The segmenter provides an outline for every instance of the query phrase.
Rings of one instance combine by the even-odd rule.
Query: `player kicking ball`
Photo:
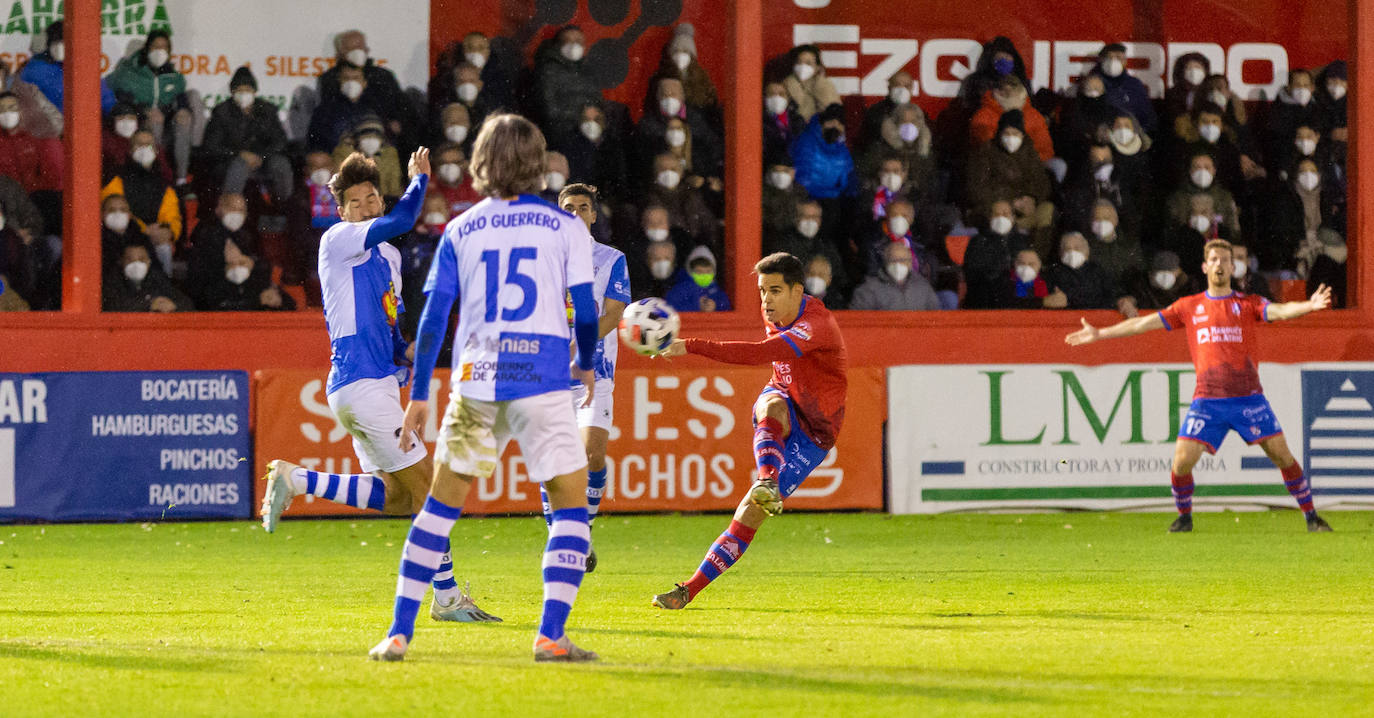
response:
[[[606,454],[613,417],[614,374],[619,345],[614,336],[608,336],[618,324],[630,299],[630,286],[624,254],[617,249],[592,240],[594,273],[593,292],[599,313],[598,335],[600,339],[594,357],[595,387],[590,405],[584,406],[587,391],[580,381],[573,381],[572,397],[588,463],[587,500],[590,526],[595,520],[607,479]],[[596,220],[598,201],[596,187],[575,182],[564,187],[559,194],[558,203],[561,208],[583,220],[589,231]],[[547,525],[552,525],[552,510],[545,490],[541,484],[543,515]],[[594,572],[597,562],[596,551],[591,548],[586,559],[586,573]]]
[[[538,128],[521,116],[500,113],[486,119],[474,142],[471,169],[474,188],[487,197],[446,226],[424,287],[427,298],[418,329],[414,384],[399,438],[400,449],[408,450],[427,418],[432,373],[455,298],[461,302],[453,349],[452,388],[438,438],[432,486],[407,538],[400,562],[393,621],[386,637],[368,653],[373,660],[402,661],[411,642],[420,601],[443,558],[447,539],[474,481],[492,475],[509,440],[518,441],[532,479],[544,484],[553,514],[543,560],[543,611],[533,647],[535,661],[590,661],[599,656],[573,644],[564,629],[584,574],[589,542],[586,459],[568,389],[572,376],[585,384],[587,406],[593,398],[598,321],[593,293],[592,240],[584,222],[531,194],[544,187],[546,141]],[[568,367],[571,350],[566,297],[572,296],[577,351],[575,367]]]
[[[1135,335],[1156,329],[1184,329],[1197,377],[1193,401],[1179,431],[1171,471],[1172,491],[1179,515],[1169,528],[1170,533],[1192,531],[1191,502],[1194,489],[1192,470],[1204,450],[1214,454],[1231,429],[1237,432],[1250,445],[1258,444],[1281,473],[1287,489],[1304,513],[1308,532],[1329,532],[1332,528],[1314,510],[1309,480],[1291,453],[1276,418],[1261,387],[1254,357],[1254,330],[1260,322],[1294,319],[1330,306],[1330,288],[1321,284],[1308,301],[1272,303],[1260,296],[1243,294],[1232,290],[1233,261],[1231,244],[1217,238],[1206,243],[1203,268],[1209,285],[1203,293],[1182,297],[1162,311],[1122,321],[1100,330],[1082,319],[1083,328],[1066,336],[1066,343],[1076,346],[1101,340]]]
[[[329,185],[343,221],[329,228],[321,238],[318,262],[326,320],[331,342],[331,368],[326,385],[328,404],[340,423],[351,435],[363,474],[333,474],[311,471],[282,459],[268,463],[267,486],[260,511],[266,532],[274,532],[282,514],[296,496],[307,494],[335,502],[394,515],[412,515],[421,507],[433,467],[421,442],[403,451],[396,443],[404,418],[398,393],[410,368],[406,343],[399,330],[398,317],[405,310],[401,301],[400,252],[386,241],[412,229],[421,209],[430,169],[427,148],[420,147],[409,161],[410,185],[391,213],[383,215],[379,172],[374,162],[358,152],[348,156]],[[480,610],[454,578],[445,535],[442,567],[435,576],[431,618],[440,621],[483,622],[502,620]]]
[[[682,609],[708,585],[738,561],[767,517],[782,513],[783,502],[827,456],[841,428],[847,386],[845,345],[833,317],[820,301],[807,297],[804,291],[804,269],[800,260],[787,253],[774,253],[755,264],[767,340],[760,342],[719,342],[696,338],[675,341],[658,356],[671,357],[693,354],[732,364],[756,365],[772,363],[773,375],[753,406],[754,437],[753,444],[758,477],[739,506],[730,525],[711,546],[697,571],[686,582],[652,598],[653,605],[665,609]]]

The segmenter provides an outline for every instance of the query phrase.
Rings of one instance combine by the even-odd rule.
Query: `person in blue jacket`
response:
[[[62,20],[49,24],[46,30],[46,43],[45,50],[29,59],[19,74],[19,79],[34,85],[40,90],[46,99],[54,105],[59,112],[63,111],[65,45]],[[116,102],[114,94],[102,78],[100,86],[102,114],[108,114]]]
[[[705,246],[698,246],[689,254],[685,269],[678,270],[675,282],[669,290],[664,298],[673,308],[680,312],[713,311],[730,311],[731,305],[729,297],[717,282],[717,266],[715,258],[711,251]]]
[[[856,196],[858,184],[852,156],[845,142],[845,130],[842,105],[831,104],[811,118],[804,131],[793,140],[791,150],[795,171],[795,181],[807,190],[811,197],[822,200]]]
[[[1157,117],[1149,96],[1149,92],[1142,81],[1130,74],[1126,68],[1126,47],[1120,43],[1112,43],[1104,46],[1098,56],[1098,63],[1091,73],[1102,78],[1105,87],[1103,98],[1109,106],[1114,106],[1128,111],[1136,117],[1148,136],[1156,136]]]

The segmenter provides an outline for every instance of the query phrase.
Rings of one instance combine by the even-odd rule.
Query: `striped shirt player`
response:
[[[819,301],[803,292],[804,272],[802,262],[790,254],[776,253],[756,263],[766,338],[763,342],[721,342],[697,338],[676,341],[664,354],[668,356],[697,355],[732,364],[772,364],[774,374],[754,405],[754,449],[758,478],[740,505],[728,529],[720,535],[693,576],[667,593],[655,595],[652,604],[664,609],[681,609],[742,556],[766,517],[782,512],[782,503],[824,460],[834,445],[842,425],[847,384],[847,354],[841,333],[830,311]]]
[[[1169,528],[1172,533],[1192,530],[1191,501],[1194,489],[1192,469],[1204,451],[1214,454],[1231,430],[1239,434],[1248,444],[1259,445],[1280,470],[1286,487],[1306,516],[1308,531],[1330,531],[1330,527],[1314,510],[1309,481],[1289,449],[1279,423],[1261,388],[1255,357],[1255,330],[1263,323],[1294,318],[1329,307],[1330,290],[1323,285],[1306,301],[1277,304],[1262,297],[1235,292],[1231,284],[1234,268],[1230,243],[1217,239],[1206,244],[1203,269],[1208,279],[1207,291],[1181,298],[1165,309],[1123,321],[1099,330],[1082,319],[1083,328],[1065,338],[1070,345],[1086,344],[1101,339],[1128,336],[1159,328],[1185,333],[1195,368],[1196,383],[1193,401],[1180,427],[1171,474],[1171,486],[1179,516]]]

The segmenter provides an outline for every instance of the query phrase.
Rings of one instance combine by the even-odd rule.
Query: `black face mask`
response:
[[[833,144],[839,140],[842,134],[841,128],[829,127],[824,129],[822,135],[825,142]]]

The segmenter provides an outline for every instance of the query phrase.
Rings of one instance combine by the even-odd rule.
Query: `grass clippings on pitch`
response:
[[[569,627],[574,641],[603,655],[600,665],[535,665],[529,652],[539,612],[542,520],[463,518],[453,534],[460,581],[470,578],[481,607],[507,620],[495,625],[434,624],[424,606],[410,657],[402,664],[373,664],[364,657],[389,625],[396,566],[407,523],[400,521],[289,521],[273,536],[248,523],[0,526],[0,715],[43,715],[741,716],[1132,715],[1354,716],[1374,714],[1374,513],[1330,513],[1334,534],[1308,535],[1299,513],[1199,513],[1192,535],[1167,535],[1168,514],[1095,514],[912,516],[792,514],[768,522],[739,564],[682,612],[651,609],[648,598],[687,578],[728,520],[726,516],[603,516],[593,532],[602,565],[585,581]]]

